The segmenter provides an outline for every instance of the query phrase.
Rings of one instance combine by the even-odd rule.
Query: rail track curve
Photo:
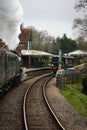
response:
[[[37,130],[41,129],[41,130],[45,129],[52,130],[50,129],[59,130],[65,130],[65,129],[61,124],[56,116],[52,110],[52,109],[49,104],[48,106],[50,107],[47,107],[46,103],[48,101],[45,94],[45,87],[50,78],[54,77],[53,76],[53,74],[47,74],[43,76],[38,79],[38,80],[31,84],[31,85],[27,90],[24,97],[23,108],[24,121],[25,127],[26,130],[37,129]],[[44,96],[45,98],[45,100],[44,100]],[[44,95],[43,93],[44,91]],[[46,100],[46,101],[45,103],[45,101]]]

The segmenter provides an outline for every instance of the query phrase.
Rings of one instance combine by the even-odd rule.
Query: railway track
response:
[[[60,94],[58,94],[57,90],[58,89],[54,87],[55,85],[54,78],[51,79],[50,82],[46,82],[46,81],[50,76],[43,75],[43,72],[42,75],[38,76],[34,76],[32,73],[31,76],[33,75],[33,78],[30,79],[30,76],[26,78],[26,80],[18,85],[14,87],[9,91],[3,97],[0,101],[0,130],[25,130],[26,127],[26,130],[44,130],[65,130],[64,127],[68,130],[85,130],[87,129],[86,125],[86,121],[79,117],[77,113],[76,115],[75,113],[71,107],[69,106],[68,105]],[[25,119],[26,117],[25,123],[27,125],[24,125],[23,110],[24,109],[23,104],[23,97],[27,90],[26,99],[27,99],[27,103],[25,102],[26,109],[25,114]],[[33,85],[34,82],[34,85],[33,87],[36,86],[36,91],[34,90],[29,90],[30,91],[34,92],[33,93],[29,92],[28,94],[28,88]],[[46,95],[44,94],[47,99],[48,103],[45,103],[44,100],[42,92],[40,92],[44,90],[45,90]],[[52,109],[54,110],[53,114],[51,114],[51,109],[49,112],[47,105],[48,104],[52,105]],[[59,122],[59,120],[56,122],[54,118],[55,115],[56,119],[58,117],[60,119],[61,123]],[[42,80],[38,80],[43,77],[46,76]],[[45,81],[44,89],[43,90],[43,85]],[[38,83],[35,83],[36,79],[37,80]],[[35,92],[38,95],[36,96],[35,97]],[[27,111],[28,113],[27,118],[26,118]],[[36,126],[34,122],[31,121],[34,121],[36,122]],[[61,124],[62,123],[63,123],[63,127]],[[33,98],[32,96],[31,94],[33,94]],[[56,117],[55,114],[58,116]],[[28,79],[29,77],[29,81]],[[46,85],[46,89],[45,87]],[[38,98],[38,102],[37,100]],[[28,103],[28,105],[26,104]],[[32,119],[33,117],[33,120]]]
[[[52,110],[52,109],[49,104],[47,98],[45,91],[45,87],[47,82],[45,81],[50,78],[48,77],[51,76],[50,79],[52,76],[52,74],[48,74],[44,76],[39,79],[32,84],[27,90],[24,97],[23,109],[24,113],[24,117],[25,129],[28,130],[37,130],[35,129],[40,130],[65,130]],[[43,87],[44,85],[44,89]]]
[[[34,73],[33,76],[33,77],[31,80],[30,77],[27,77],[26,81],[19,84],[20,85],[14,86],[13,87],[13,88],[9,90],[11,91],[9,91],[1,98],[0,103],[0,130],[24,130],[23,115],[22,109],[23,101],[24,93],[25,93],[27,88],[32,84],[32,82],[36,81],[40,76],[34,77]]]
[[[48,110],[46,103],[43,103],[44,99],[43,98],[43,94],[41,93],[42,87],[41,85],[44,84],[45,80],[49,77],[47,73],[50,71],[48,71],[44,72],[43,70],[41,74],[41,72],[37,72],[37,76],[33,71],[33,75],[32,72],[30,77],[30,74],[28,78],[27,76],[23,82],[18,85],[14,87],[9,91],[4,96],[1,100],[0,103],[0,130],[18,130],[24,130],[26,127],[26,130],[30,130],[30,120],[27,124],[26,113],[31,114],[32,114],[31,116],[29,115],[27,115],[28,119],[32,117],[36,120],[36,117],[38,118],[41,123],[42,121],[42,126],[36,121],[36,127],[33,123],[31,126],[33,127],[32,129],[36,128],[37,130],[40,129],[48,129],[61,130],[56,122],[55,124],[54,116],[53,118],[52,116]],[[28,89],[30,94],[30,92],[29,88],[33,85],[36,85],[36,87],[39,82],[39,89],[37,86],[35,92],[37,92],[38,96],[37,96],[39,100],[37,101],[36,102],[37,106],[38,104],[40,105],[38,110],[36,112],[36,116],[35,116],[32,115],[34,114],[30,112],[29,113],[27,112],[29,109],[24,110],[25,112],[21,111],[25,108],[26,105],[24,105],[23,104],[23,97],[28,100],[29,97],[29,101],[31,97],[29,93],[28,95]],[[31,100],[31,105],[33,105],[33,109],[37,109],[36,108],[32,102]],[[41,113],[41,117],[40,115],[37,116],[37,112],[39,114]],[[30,102],[27,106],[27,109],[29,104],[30,106]],[[24,104],[27,102],[25,101],[24,101]],[[42,109],[41,111],[41,107],[42,105]],[[36,98],[32,98],[35,99],[36,101]],[[44,116],[45,111],[46,113]],[[23,95],[25,94],[26,96]],[[25,121],[25,126],[24,124]],[[36,82],[37,80],[37,84]],[[45,109],[44,107],[45,105]],[[23,116],[24,114],[24,118]],[[45,121],[45,125],[44,123]],[[34,92],[33,93],[34,95]],[[39,95],[40,94],[42,95]],[[38,97],[39,96],[41,97]],[[23,106],[23,109],[22,107]],[[35,112],[34,113],[35,115]],[[48,113],[50,114],[47,114]]]

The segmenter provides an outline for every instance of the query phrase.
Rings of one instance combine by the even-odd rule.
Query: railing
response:
[[[87,77],[87,63],[85,63],[80,65],[79,65],[72,68],[67,68],[67,70],[62,69],[57,71],[56,76],[56,85],[57,87],[61,87],[65,88],[66,86],[66,84],[70,83],[74,84],[72,83],[77,83],[82,82],[82,80],[86,75]],[[73,74],[70,74],[71,73]]]
[[[74,84],[72,83],[77,83],[82,82],[82,80],[86,75],[87,77],[87,73],[85,74],[81,73],[77,73],[75,74],[61,75],[57,75],[56,80],[56,86],[59,87],[65,88],[66,86],[66,84],[70,83]]]
[[[66,84],[69,83],[73,83],[82,82],[82,80],[87,74],[77,73],[75,74],[65,75],[66,80]]]

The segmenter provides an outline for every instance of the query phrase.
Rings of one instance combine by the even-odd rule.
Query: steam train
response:
[[[0,96],[2,96],[4,92],[5,92],[14,84],[20,82],[22,72],[21,63],[21,57],[19,57],[19,55],[15,53],[8,50],[0,49]]]

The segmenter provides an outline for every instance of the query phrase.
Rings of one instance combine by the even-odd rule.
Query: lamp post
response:
[[[62,50],[59,50],[59,64],[58,69],[60,70],[62,68],[61,63],[62,59],[61,61],[62,57]]]

